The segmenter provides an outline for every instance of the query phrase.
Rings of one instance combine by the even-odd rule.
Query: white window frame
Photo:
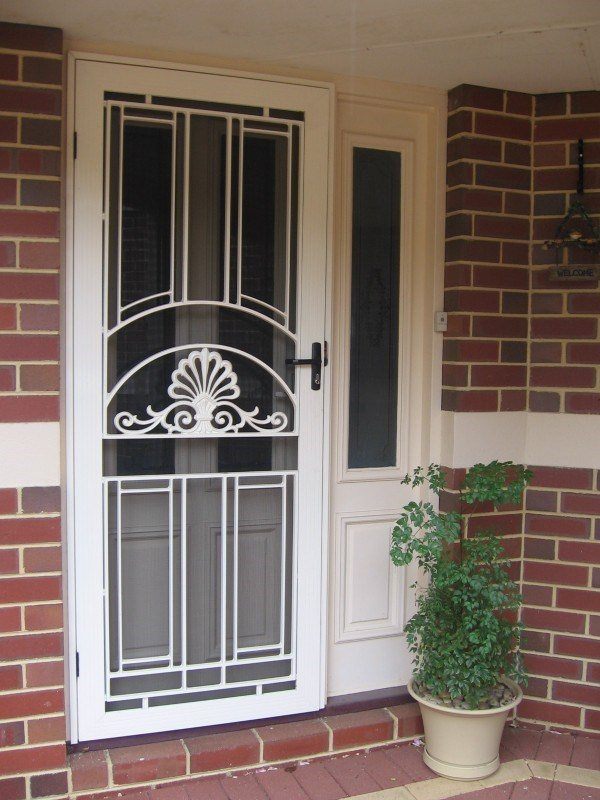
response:
[[[414,193],[414,144],[411,140],[343,132],[341,148],[342,173],[341,210],[341,264],[348,266],[340,270],[338,306],[339,320],[337,335],[337,350],[339,357],[338,403],[337,472],[340,483],[352,482],[398,480],[408,471],[409,396],[411,381],[411,340],[410,303],[412,294],[411,267],[413,261],[412,208]],[[351,308],[353,210],[353,155],[356,148],[362,148],[399,153],[401,157],[400,190],[400,241],[398,265],[399,281],[398,335],[399,339],[397,370],[397,391],[396,466],[348,468],[349,440],[349,423]]]

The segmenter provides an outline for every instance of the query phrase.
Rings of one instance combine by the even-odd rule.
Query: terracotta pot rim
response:
[[[515,692],[515,698],[511,703],[494,708],[484,709],[465,709],[448,706],[440,705],[425,699],[416,693],[413,687],[414,678],[410,679],[407,686],[408,693],[419,703],[437,712],[448,714],[467,717],[474,716],[480,717],[485,716],[492,716],[508,712],[514,709],[521,701],[523,697],[523,692],[516,682],[508,678],[504,677],[500,680],[507,685]]]

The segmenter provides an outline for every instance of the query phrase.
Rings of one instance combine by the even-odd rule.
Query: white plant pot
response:
[[[438,774],[448,778],[462,780],[476,780],[493,774],[499,767],[499,748],[503,731],[508,715],[521,701],[523,694],[517,684],[505,677],[501,680],[515,692],[515,698],[510,704],[495,708],[480,710],[468,710],[435,704],[420,697],[413,689],[412,678],[407,687],[410,694],[419,704],[423,720],[425,741],[423,760],[428,767]]]

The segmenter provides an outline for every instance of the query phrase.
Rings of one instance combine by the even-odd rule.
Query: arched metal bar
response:
[[[121,308],[121,312],[126,311],[137,305],[156,299],[156,298],[165,296],[166,297],[170,296],[170,291],[162,292],[147,296],[132,302],[126,305]]]
[[[145,310],[134,315],[116,325],[107,332],[107,339],[128,325],[148,315],[174,308],[189,306],[213,306],[233,310],[237,310],[243,313],[247,313],[269,324],[287,336],[294,341],[297,341],[297,335],[293,333],[283,325],[256,310],[237,304],[229,303],[221,301],[189,300],[185,301],[178,301]]]
[[[286,318],[286,313],[275,307],[263,301],[248,295],[242,293],[241,296],[242,301],[245,300],[250,302],[261,306],[285,318]],[[243,308],[247,308],[244,305]]]

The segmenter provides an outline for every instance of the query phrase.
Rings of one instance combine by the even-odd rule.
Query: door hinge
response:
[[[77,132],[74,132],[73,137],[73,158],[76,159],[77,157]]]
[[[79,652],[76,652],[75,657],[75,668],[76,678],[79,678],[80,672],[80,661]]]

